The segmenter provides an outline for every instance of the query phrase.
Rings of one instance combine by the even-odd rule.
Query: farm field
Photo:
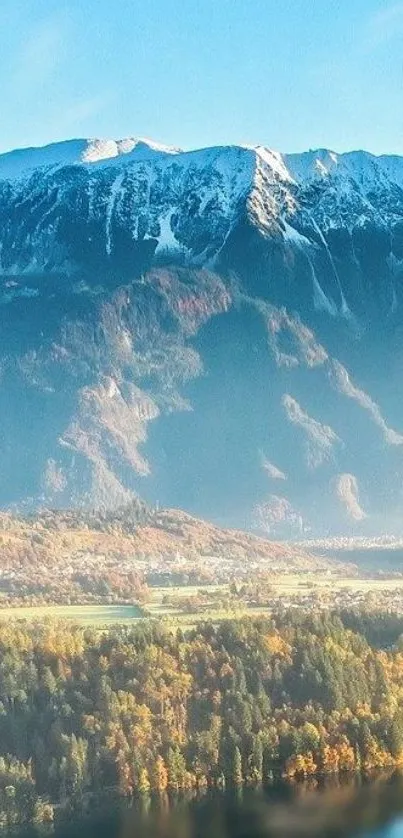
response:
[[[142,611],[138,606],[132,605],[46,605],[42,606],[28,606],[0,608],[0,621],[15,619],[32,621],[50,618],[64,620],[68,619],[78,624],[85,625],[100,626],[127,623],[132,622],[144,616]]]
[[[305,589],[315,589],[319,591],[339,591],[348,589],[352,591],[361,592],[373,592],[389,590],[390,591],[403,590],[403,578],[386,577],[384,578],[377,578],[354,576],[344,576],[330,577],[326,574],[311,574],[307,573],[302,576],[295,574],[286,574],[273,577],[272,584],[273,589],[280,594],[299,595]]]
[[[241,617],[246,613],[246,608],[238,609],[223,609],[214,603],[209,606],[198,609],[191,613],[180,606],[180,601],[183,596],[190,600],[197,597],[203,591],[209,591],[214,597],[217,593],[228,594],[229,585],[215,585],[213,586],[188,586],[156,587],[151,589],[151,596],[145,605],[145,616],[154,619],[162,620],[173,628],[187,629],[192,627],[199,621],[217,621],[231,618],[236,616]],[[164,600],[169,595],[171,603],[167,605]],[[178,605],[172,603],[177,597]]]
[[[214,622],[224,619],[267,614],[280,605],[302,605],[306,607],[323,607],[327,608],[364,606],[391,609],[403,613],[403,578],[366,578],[342,576],[334,578],[325,573],[321,575],[307,573],[306,575],[296,574],[288,574],[273,576],[267,602],[258,604],[233,595],[230,584],[209,586],[175,587],[157,587],[152,589],[151,596],[145,606],[145,616],[163,620],[175,627],[188,628],[194,626],[198,621],[210,620]],[[203,593],[205,598],[204,603],[199,607],[195,600]]]
[[[403,578],[370,578],[351,576],[330,577],[325,574],[321,575],[308,573],[303,575],[299,574],[284,574],[273,576],[271,584],[274,593],[281,595],[285,594],[299,596],[304,590],[333,591],[350,590],[360,592],[375,592],[385,590],[395,591],[403,589]],[[185,595],[190,598],[204,592],[213,596],[219,593],[223,595],[229,594],[230,587],[227,583],[219,585],[179,586],[155,587],[151,589],[151,596],[147,603],[147,611],[159,613],[172,610],[169,606],[164,606],[163,601],[165,596],[173,597]]]
[[[270,583],[270,592],[265,603],[257,603],[236,595],[229,584],[209,585],[152,587],[143,608],[135,605],[104,604],[86,605],[55,605],[0,607],[0,622],[12,619],[31,621],[49,619],[69,620],[77,624],[98,627],[132,623],[141,618],[162,620],[174,629],[179,628],[187,629],[202,621],[217,622],[221,620],[267,614],[280,605],[301,605],[313,607],[352,607],[359,605],[383,606],[403,613],[403,578],[366,578],[342,576],[336,578],[325,574],[275,574]]]

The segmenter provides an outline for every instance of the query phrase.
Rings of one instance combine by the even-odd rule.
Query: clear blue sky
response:
[[[261,143],[286,151],[325,146],[341,151],[354,148],[403,153],[403,2],[388,0],[67,0],[0,0],[1,150],[69,137],[142,135],[187,148],[215,144],[243,142]]]

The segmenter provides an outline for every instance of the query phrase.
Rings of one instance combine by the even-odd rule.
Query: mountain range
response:
[[[402,359],[403,351],[403,156],[377,156],[361,151],[338,154],[325,149],[285,155],[262,146],[230,146],[184,151],[144,139],[75,140],[0,154],[0,458],[0,505],[11,508],[120,507],[136,494],[155,506],[176,506],[225,526],[241,527],[279,538],[402,532],[403,471]]]

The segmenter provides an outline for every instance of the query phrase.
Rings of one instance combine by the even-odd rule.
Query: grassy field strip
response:
[[[307,574],[303,579],[299,576],[283,576],[273,577],[272,587],[277,592],[290,594],[294,593],[302,594],[311,590],[335,591],[345,589],[349,589],[355,591],[374,591],[403,589],[403,578],[387,578],[383,579],[379,578],[335,577],[330,580],[328,576],[320,577]]]
[[[40,620],[47,618],[54,618],[64,620],[68,619],[80,624],[97,625],[102,625],[132,622],[143,616],[142,611],[136,606],[114,605],[45,605],[41,606],[0,608],[0,621],[13,619]]]
[[[208,585],[186,586],[174,586],[154,587],[150,589],[151,597],[149,602],[157,601],[161,601],[165,595],[171,596],[179,595],[188,597],[197,595],[204,591],[214,593],[218,591],[223,592],[227,591],[229,586],[225,584]]]

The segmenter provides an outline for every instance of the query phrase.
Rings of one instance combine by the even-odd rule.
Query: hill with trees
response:
[[[393,645],[389,625],[388,647],[372,646],[363,634],[346,627],[349,615],[324,614],[317,616],[294,611],[264,619],[202,624],[186,634],[169,632],[157,623],[144,622],[134,629],[117,628],[104,633],[55,623],[30,626],[16,623],[0,624],[0,822],[5,826],[21,821],[51,821],[54,816],[110,793],[140,799],[184,792],[191,794],[209,787],[257,786],[281,775],[289,779],[398,766],[403,763],[403,619],[393,624]],[[363,628],[369,636],[368,620],[363,620]]]

